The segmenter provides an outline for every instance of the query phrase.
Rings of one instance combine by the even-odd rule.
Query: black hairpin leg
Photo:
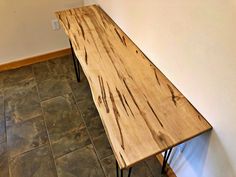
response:
[[[120,177],[118,176],[123,177],[123,169],[120,169],[116,160],[116,177]],[[132,176],[131,175],[132,169],[132,167],[129,168],[128,177]],[[120,170],[120,174],[119,176],[119,172]]]
[[[76,57],[74,51],[70,40],[69,39],[71,49],[72,57],[74,65],[76,76],[78,82],[80,82],[80,67],[79,64],[80,66],[79,62]]]
[[[166,166],[171,153],[172,149],[171,147],[170,149],[165,151],[164,156],[162,168],[161,173],[164,174],[165,172]]]

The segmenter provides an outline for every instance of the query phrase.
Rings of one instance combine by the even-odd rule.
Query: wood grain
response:
[[[149,60],[100,7],[94,5],[61,11],[56,13],[60,22],[71,41],[76,54],[87,77],[92,91],[93,98],[101,118],[107,135],[120,168],[127,168],[148,157],[159,153],[165,150],[211,129],[211,126],[203,117],[161,72],[157,67],[152,64]]]
[[[27,58],[23,59],[18,59],[17,61],[9,62],[11,63],[0,64],[0,71],[4,71],[14,69],[25,66],[40,62],[41,62],[56,58],[56,57],[60,57],[65,56],[71,54],[71,50],[70,48],[66,48],[61,50],[55,51],[48,53],[40,55]]]

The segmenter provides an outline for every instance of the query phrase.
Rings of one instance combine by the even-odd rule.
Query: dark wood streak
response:
[[[73,35],[75,42],[72,43],[74,44],[73,47],[75,47],[76,51],[78,49],[80,49],[78,40],[76,36],[77,35]]]
[[[123,80],[126,87],[133,101],[137,107],[141,116],[143,117],[143,119],[145,122],[150,131],[151,134],[153,138],[158,145],[161,145],[159,144],[166,146],[168,145],[168,142],[157,134],[157,133],[152,127],[143,111],[140,109],[135,99],[134,98],[134,97],[131,92],[126,83],[125,80]],[[164,135],[163,133],[162,135]],[[161,143],[160,141],[161,139]]]
[[[162,123],[159,118],[155,112],[153,108],[149,102],[148,100],[147,103],[149,107],[158,121],[162,128],[163,127],[164,127]]]
[[[88,56],[86,48],[84,46],[85,56],[85,62],[88,66]]]
[[[82,35],[85,41],[85,35],[84,30],[81,24],[79,22],[78,24],[81,30],[82,34]]]
[[[172,100],[175,106],[177,106],[177,102],[176,98],[178,97],[176,97],[172,88],[169,84],[167,84],[168,88],[169,89],[172,96]]]
[[[66,15],[66,20],[69,31],[70,29],[70,24]]]
[[[127,46],[126,41],[124,36],[122,37],[124,45]]]
[[[114,97],[112,93],[108,84],[107,82],[107,86],[109,91],[110,98],[112,103],[113,111],[117,125],[119,130],[121,141],[121,146],[124,151],[124,140],[120,124],[119,119],[120,115],[115,102]]]
[[[159,86],[161,86],[159,79],[157,75],[156,70],[157,69],[153,68],[155,76],[156,79]]]
[[[105,109],[106,107],[106,112],[109,113],[109,109],[108,104],[106,98],[106,91],[105,93],[104,85],[102,77],[98,76],[98,78],[100,86],[101,91],[102,99],[104,103]]]
[[[120,57],[121,56],[118,56],[116,52],[114,50],[110,41],[108,41],[110,48],[115,57],[119,59],[119,61],[124,65],[122,66],[126,66],[125,65],[123,61]],[[130,78],[131,79],[133,80],[133,78],[129,73],[126,67],[124,67],[125,71],[126,71],[126,73]]]
[[[130,111],[134,118],[134,115],[126,99],[124,95],[123,96],[124,100]]]
[[[121,153],[119,151],[119,154],[123,163],[124,163],[124,166],[127,166],[123,157]]]
[[[134,103],[140,112],[140,109],[134,97],[127,84],[124,78],[123,81],[127,90],[129,93]]]
[[[119,90],[116,88],[116,92],[118,93],[118,96],[121,102],[123,107],[124,107],[125,110],[127,115],[129,116],[129,114],[128,113],[125,105],[121,94]]]
[[[114,28],[115,31],[121,42],[123,43],[123,40],[116,28]]]

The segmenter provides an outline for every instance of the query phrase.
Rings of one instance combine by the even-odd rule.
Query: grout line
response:
[[[79,105],[78,105],[74,95],[73,90],[72,91],[73,99],[74,99],[76,106],[76,108],[80,115],[85,125],[86,130],[89,137],[95,153],[100,166],[105,177],[107,177],[103,167],[102,166],[101,159],[99,157],[96,149],[92,138],[88,129],[87,125],[81,112],[79,108]],[[82,82],[82,81],[83,80],[79,81]]]
[[[39,100],[40,104],[40,106],[42,114],[43,120],[47,135],[48,139],[49,146],[51,153],[53,161],[55,168],[56,174],[58,177],[58,173],[56,164],[53,151],[52,148],[51,141],[49,135],[48,127],[47,127],[45,119],[45,115],[42,107],[41,100],[39,94],[38,84],[36,80],[34,70],[33,72],[33,67],[31,66],[35,82],[36,82],[36,87]]]

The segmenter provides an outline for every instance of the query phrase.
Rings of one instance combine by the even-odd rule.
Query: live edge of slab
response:
[[[56,13],[57,16],[66,33],[71,41],[76,55],[90,84],[91,89],[94,101],[99,113],[115,156],[121,169],[127,168],[144,159],[159,153],[212,129],[211,125],[204,118],[191,104],[184,96],[165,76],[142,52],[113,21],[98,5],[89,6],[61,11]]]

